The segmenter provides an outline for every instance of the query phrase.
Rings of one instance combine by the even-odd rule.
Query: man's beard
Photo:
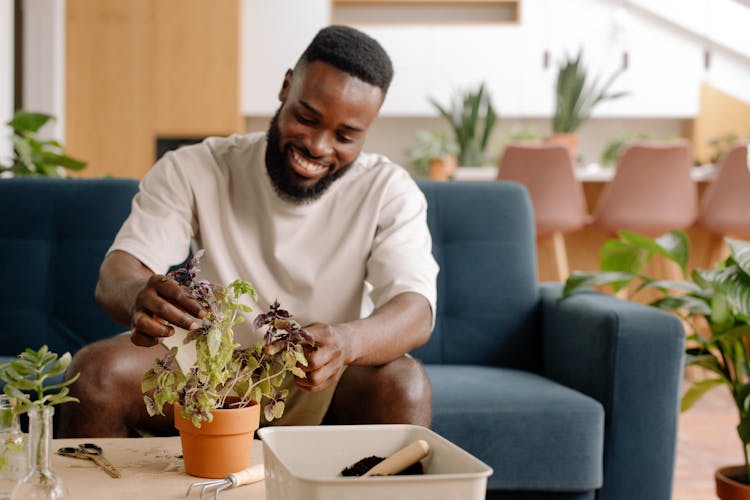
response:
[[[336,180],[346,173],[350,167],[351,163],[342,167],[337,171],[326,175],[310,186],[304,186],[288,163],[288,156],[286,149],[282,150],[280,143],[280,133],[278,119],[281,108],[279,108],[271,121],[267,134],[267,144],[265,156],[266,167],[274,188],[279,196],[294,203],[307,203],[318,199],[330,186]]]

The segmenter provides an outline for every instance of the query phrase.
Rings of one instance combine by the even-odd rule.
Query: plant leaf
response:
[[[750,275],[750,242],[737,240],[729,238],[725,239],[730,248],[732,257],[739,267],[746,275]]]
[[[600,266],[603,271],[621,271],[631,273],[639,273],[645,266],[652,254],[646,249],[615,239],[609,239],[602,247],[600,251]]]
[[[691,387],[683,396],[681,400],[681,411],[685,411],[691,408],[706,392],[715,387],[728,383],[724,380],[719,378],[720,379],[707,379],[694,383]]]
[[[685,310],[693,314],[707,315],[711,314],[711,308],[705,300],[687,295],[671,295],[656,300],[650,303],[649,305],[665,310],[670,311],[680,309]]]
[[[597,272],[587,272],[575,271],[571,273],[566,281],[563,293],[563,297],[568,295],[581,288],[590,286],[603,285],[627,282],[637,277],[635,273],[607,271]]]
[[[54,117],[50,115],[42,113],[19,110],[15,114],[12,120],[7,123],[17,132],[36,132],[49,121],[54,119]]]
[[[738,265],[732,265],[723,269],[695,270],[693,274],[696,282],[703,286],[712,288],[725,294],[727,300],[737,313],[745,317],[750,317],[750,276],[744,273]]]

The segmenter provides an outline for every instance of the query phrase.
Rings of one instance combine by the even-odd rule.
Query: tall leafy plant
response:
[[[445,107],[432,97],[428,100],[436,108],[440,115],[448,121],[454,133],[455,139],[459,149],[457,159],[459,165],[483,165],[485,161],[485,154],[491,133],[497,121],[498,117],[492,105],[488,91],[487,91],[483,82],[476,90],[461,92],[455,95],[449,107]]]
[[[78,171],[84,169],[87,163],[66,155],[62,144],[54,140],[43,140],[38,137],[38,131],[47,123],[56,118],[47,114],[18,110],[12,120],[6,123],[13,129],[12,141],[14,153],[11,164],[6,166],[0,165],[0,173],[7,172],[14,176],[35,176],[62,177],[66,176],[66,169]]]
[[[607,240],[601,251],[601,272],[573,272],[565,284],[564,296],[582,287],[594,285],[610,285],[616,290],[625,290],[629,298],[634,299],[645,296],[646,291],[655,292],[656,297],[647,302],[652,306],[671,311],[681,318],[687,329],[686,354],[687,364],[703,367],[709,373],[704,379],[694,383],[682,397],[682,411],[687,410],[710,389],[719,386],[727,386],[733,398],[739,415],[739,423],[736,429],[741,442],[745,462],[746,482],[750,479],[750,461],[747,456],[750,443],[750,358],[748,354],[748,339],[750,335],[750,242],[726,238],[732,255],[712,269],[698,269],[688,274],[687,267],[689,252],[688,238],[683,231],[672,231],[661,237],[655,239],[629,232],[619,232],[617,239]],[[660,255],[678,264],[682,272],[682,280],[658,280],[641,273],[646,265],[655,255]]]
[[[609,89],[623,72],[622,68],[612,73],[606,81],[600,86],[598,76],[589,85],[587,71],[582,59],[582,49],[575,57],[566,56],[560,63],[556,81],[556,103],[552,126],[554,133],[573,133],[589,118],[594,108],[601,102],[627,96],[628,92],[618,92],[610,93]]]

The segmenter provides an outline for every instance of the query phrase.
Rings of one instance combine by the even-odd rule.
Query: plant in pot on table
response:
[[[244,296],[256,297],[250,283],[239,279],[225,287],[197,278],[197,266],[202,250],[184,267],[167,275],[186,288],[208,311],[200,328],[187,333],[182,347],[172,347],[169,353],[144,375],[141,386],[149,415],[163,414],[164,404],[174,404],[175,425],[180,432],[186,473],[200,477],[221,478],[246,468],[249,462],[253,433],[258,428],[261,408],[267,421],[282,417],[287,391],[280,388],[288,372],[304,379],[305,373],[298,365],[307,366],[304,347],[312,347],[311,338],[276,301],[268,312],[257,316],[253,325],[256,329],[266,328],[263,341],[244,348],[234,342],[233,328],[245,320],[242,313],[251,312],[251,308],[239,301]],[[180,349],[194,349],[195,359],[191,366],[178,366],[175,362]]]
[[[37,351],[28,348],[15,359],[0,365],[0,379],[6,383],[2,390],[13,403],[11,413],[6,415],[11,424],[10,442],[5,443],[4,454],[11,453],[23,444],[19,439],[18,416],[25,413],[29,416],[29,434],[27,444],[27,455],[29,470],[17,483],[10,497],[12,499],[61,499],[67,496],[62,480],[51,471],[50,464],[50,451],[53,431],[52,420],[54,405],[79,401],[70,395],[68,386],[77,380],[78,374],[61,383],[54,383],[53,378],[62,375],[72,360],[70,353],[66,353],[59,357],[44,345]],[[7,465],[3,460],[3,466]]]
[[[498,117],[492,105],[490,97],[482,83],[476,91],[466,91],[455,96],[449,108],[445,107],[433,98],[429,99],[431,103],[443,117],[447,120],[453,131],[458,148],[457,162],[459,166],[483,166],[486,160],[485,155],[491,133],[497,121]]]
[[[622,67],[611,74],[609,78],[599,87],[597,78],[592,83],[587,82],[588,75],[582,60],[582,50],[574,57],[566,56],[559,65],[555,86],[555,108],[552,121],[552,128],[553,134],[546,139],[550,141],[563,142],[570,150],[572,155],[576,157],[578,140],[575,133],[590,116],[594,108],[602,102],[627,96],[628,92],[619,92],[609,93],[610,88],[623,71]]]
[[[686,278],[689,248],[687,235],[681,231],[672,231],[656,239],[628,232],[618,232],[619,239],[607,240],[601,251],[601,272],[575,272],[568,278],[564,291],[565,296],[584,286],[611,285],[614,290],[624,290],[630,292],[629,298],[636,300],[649,294],[649,305],[673,312],[682,319],[688,333],[686,345],[687,364],[702,367],[707,375],[693,384],[682,396],[682,411],[688,410],[706,391],[718,386],[728,387],[737,408],[739,423],[736,428],[742,447],[745,465],[720,468],[716,473],[716,486],[718,497],[724,500],[750,498],[750,462],[748,452],[750,444],[750,357],[748,351],[748,340],[750,336],[750,242],[725,238],[732,254],[713,269],[696,269],[690,274],[691,279],[672,281],[654,279],[641,273],[648,261],[655,255],[660,255],[678,264]],[[732,496],[735,490],[740,496]]]
[[[452,175],[457,163],[456,155],[458,151],[458,147],[454,139],[445,131],[423,130],[417,130],[416,135],[417,144],[410,152],[409,168],[414,176],[422,178],[427,177],[434,180],[448,180]]]

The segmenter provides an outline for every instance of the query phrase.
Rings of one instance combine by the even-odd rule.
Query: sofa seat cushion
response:
[[[585,395],[534,373],[507,368],[467,365],[431,365],[425,365],[433,390],[433,410],[432,429],[491,466],[495,470],[488,482],[489,489],[524,490],[583,491],[599,488],[602,484],[602,469],[604,422],[604,411],[600,403]]]

